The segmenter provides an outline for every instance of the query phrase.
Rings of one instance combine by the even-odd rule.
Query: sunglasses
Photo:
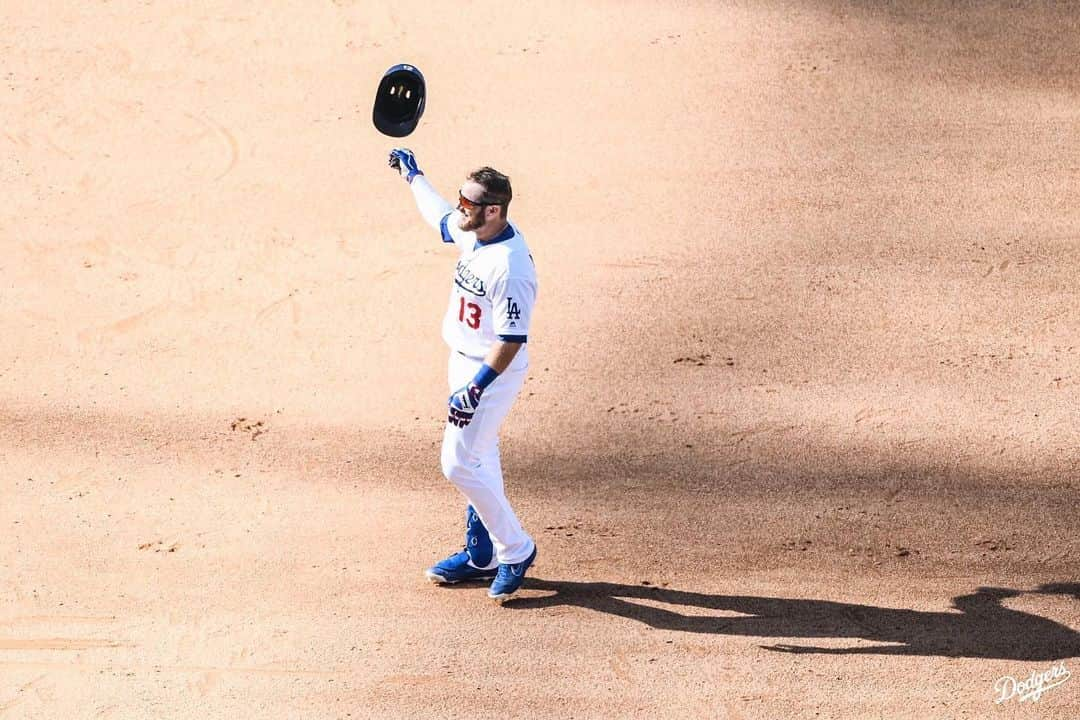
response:
[[[458,190],[458,207],[462,207],[468,210],[473,210],[482,207],[486,207],[490,205],[502,205],[502,203],[479,203],[474,200],[470,200],[463,195],[462,195],[460,190]]]
[[[459,190],[459,206],[468,210],[475,210],[489,205],[493,205],[495,203],[477,202],[473,201],[463,196]]]

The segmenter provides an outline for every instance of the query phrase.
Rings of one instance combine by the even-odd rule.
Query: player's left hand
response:
[[[473,382],[451,394],[448,403],[448,422],[458,427],[465,428],[471,421],[484,390]]]

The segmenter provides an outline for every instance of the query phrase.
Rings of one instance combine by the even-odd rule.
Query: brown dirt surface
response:
[[[886,3],[815,0],[495,3],[7,0],[0,16],[0,243],[0,719],[33,718],[901,718],[1080,718],[1080,679],[1072,678],[1033,701],[995,704],[997,679],[1080,666],[1080,164],[1080,11],[1073,3]],[[449,196],[469,168],[491,163],[514,178],[513,216],[528,237],[542,282],[527,384],[504,429],[503,456],[510,497],[539,543],[539,559],[518,598],[498,607],[480,586],[441,589],[425,583],[422,569],[459,545],[463,500],[438,472],[446,354],[438,332],[454,257],[420,221],[406,187],[385,164],[392,141],[371,128],[371,99],[383,70],[404,60],[423,68],[430,88],[426,116],[408,143],[437,187]]]

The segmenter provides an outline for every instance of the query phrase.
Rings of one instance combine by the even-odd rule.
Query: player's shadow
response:
[[[870,654],[988,658],[1027,661],[1059,660],[1080,655],[1080,634],[1068,627],[1039,616],[1006,608],[1001,601],[1027,593],[1069,595],[1080,602],[1080,583],[1046,584],[1033,591],[982,587],[973,593],[953,598],[954,613],[885,608],[823,600],[704,594],[650,586],[555,581],[528,578],[525,588],[552,594],[536,597],[521,597],[508,602],[505,607],[518,609],[577,606],[638,621],[657,629],[772,638],[803,638],[860,639],[880,644],[839,647],[782,644],[762,645],[765,649],[794,653]],[[682,614],[670,606],[691,607],[739,615]]]

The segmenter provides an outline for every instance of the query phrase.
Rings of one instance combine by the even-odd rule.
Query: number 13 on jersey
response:
[[[459,322],[464,322],[467,326],[475,330],[479,328],[481,315],[481,307],[474,303],[466,303],[465,297],[460,297],[459,318]]]

